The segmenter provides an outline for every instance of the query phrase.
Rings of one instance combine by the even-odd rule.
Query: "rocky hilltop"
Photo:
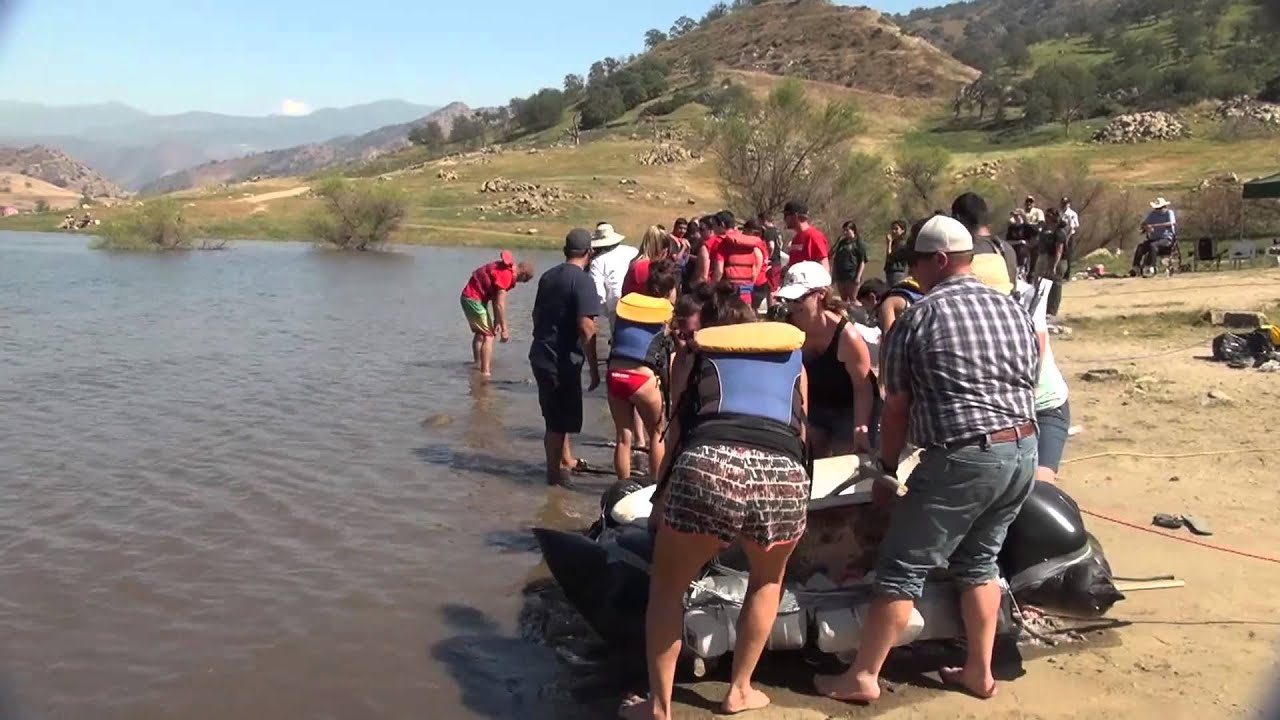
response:
[[[834,5],[824,0],[791,0],[735,9],[724,17],[657,46],[651,53],[677,67],[698,56],[707,56],[718,65],[734,69],[829,83],[864,91],[903,97],[930,97],[949,96],[978,77],[979,73],[922,39],[905,34],[896,24],[872,8]]]
[[[322,143],[313,143],[226,160],[207,163],[181,172],[165,176],[141,189],[143,194],[159,194],[215,184],[240,182],[255,177],[274,177],[307,174],[340,164],[370,159],[409,147],[408,134],[412,128],[437,121],[447,136],[456,118],[470,115],[473,111],[463,103],[454,102],[411,123],[386,126],[355,137],[337,139]]]
[[[25,147],[12,147],[0,146],[0,172],[15,173],[40,180],[60,188],[71,190],[92,198],[115,198],[128,196],[126,192],[93,169],[71,157],[59,149],[43,145],[34,145]]]

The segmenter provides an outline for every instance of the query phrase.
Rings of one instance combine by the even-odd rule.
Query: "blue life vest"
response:
[[[700,346],[682,405],[682,443],[687,447],[706,444],[721,444],[752,447],[790,456],[802,464],[807,464],[807,454],[801,435],[805,422],[800,386],[803,363],[800,347],[803,342],[803,333],[791,326],[779,323],[750,323],[700,331],[695,342]],[[757,332],[766,336],[765,344],[782,342],[795,347],[764,348],[752,346],[749,340],[736,349],[704,344],[712,338],[708,331],[726,331],[731,328],[744,338]],[[721,337],[730,333],[716,332]]]
[[[613,343],[609,359],[620,358],[627,359],[639,362],[646,362],[651,344],[656,336],[662,333],[666,323],[642,323],[618,317],[615,321],[614,328]]]
[[[925,294],[915,282],[911,280],[906,280],[895,285],[886,295],[886,298],[896,296],[901,297],[906,300],[908,306],[913,304],[923,298]]]

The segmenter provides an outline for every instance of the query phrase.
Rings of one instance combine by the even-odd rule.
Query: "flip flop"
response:
[[[963,693],[980,700],[988,700],[995,696],[997,692],[997,686],[993,684],[989,693],[984,695],[976,692],[963,683],[961,676],[964,670],[957,668],[940,668],[938,672],[940,680],[945,687],[952,690]]]
[[[1181,518],[1186,526],[1193,534],[1201,536],[1210,536],[1214,534],[1207,522],[1196,516],[1186,515]]]
[[[585,459],[579,458],[574,466],[569,471],[574,474],[583,474],[606,475],[612,474],[611,470],[595,467],[587,463]]]
[[[647,702],[648,698],[633,694],[624,698],[618,709],[618,717],[625,719],[625,712],[630,709],[636,706]]]

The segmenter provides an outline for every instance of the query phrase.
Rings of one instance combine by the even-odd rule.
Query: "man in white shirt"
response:
[[[616,306],[621,296],[623,284],[628,268],[639,252],[637,248],[621,244],[625,237],[614,230],[613,226],[607,223],[600,223],[595,230],[592,245],[592,257],[589,268],[589,275],[594,283],[605,314],[610,320],[611,329]]]
[[[1062,197],[1060,203],[1060,220],[1066,229],[1067,239],[1067,244],[1064,255],[1064,261],[1063,280],[1069,280],[1071,276],[1071,266],[1074,255],[1075,244],[1074,239],[1080,227],[1080,220],[1078,214],[1071,206],[1071,200],[1067,197]]]
[[[1068,231],[1068,237],[1073,238],[1080,226],[1080,220],[1077,212],[1071,206],[1070,198],[1062,197],[1060,207],[1060,217],[1066,224]]]

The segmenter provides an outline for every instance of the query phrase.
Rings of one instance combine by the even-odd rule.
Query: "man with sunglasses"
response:
[[[882,469],[891,476],[908,441],[923,450],[920,463],[907,482],[909,492],[893,504],[888,528],[875,565],[874,599],[862,631],[862,643],[856,660],[844,675],[817,677],[816,686],[824,695],[847,701],[871,702],[880,696],[878,677],[887,655],[906,627],[929,570],[945,565],[961,589],[961,610],[967,637],[967,658],[963,667],[940,670],[942,681],[986,699],[996,693],[991,661],[1001,597],[996,559],[1009,526],[1033,487],[1037,461],[1035,397],[1039,351],[1031,317],[1017,301],[988,287],[972,273],[974,245],[971,233],[954,218],[935,216],[923,225],[911,244],[910,273],[928,293],[900,316],[885,340],[882,375],[887,391],[882,417],[880,459]]]

